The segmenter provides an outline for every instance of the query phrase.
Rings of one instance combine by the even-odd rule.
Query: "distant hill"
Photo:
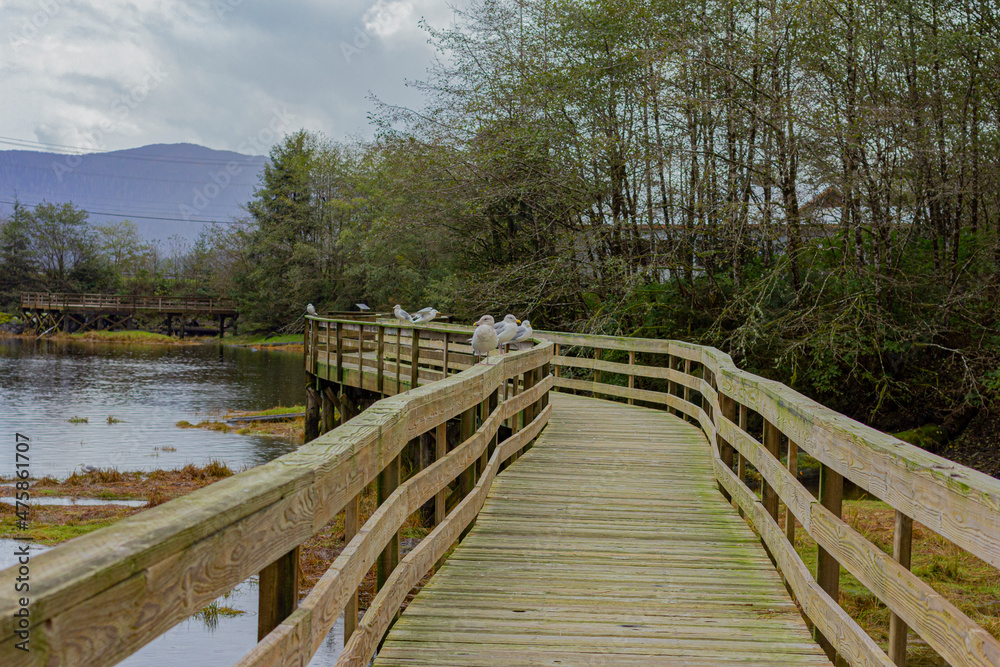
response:
[[[175,234],[192,240],[209,221],[227,221],[242,214],[241,206],[251,198],[267,158],[211,149],[191,144],[156,144],[133,149],[84,155],[72,155],[16,150],[0,151],[0,213],[10,214],[15,193],[24,204],[71,202],[88,211],[92,222],[131,218],[146,239],[165,239]]]

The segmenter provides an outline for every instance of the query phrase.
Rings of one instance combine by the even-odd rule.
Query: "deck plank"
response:
[[[552,394],[553,417],[533,448],[497,478],[476,525],[394,625],[376,659],[376,666],[431,665],[730,665],[831,665],[815,642],[755,535],[719,493],[714,479],[709,448],[701,431],[666,412],[561,394]]]

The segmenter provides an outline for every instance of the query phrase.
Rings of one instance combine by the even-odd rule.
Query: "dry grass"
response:
[[[911,570],[993,636],[1000,639],[1000,571],[952,544],[932,531],[914,522]],[[884,649],[887,645],[890,612],[887,607],[853,576],[842,569],[839,603]],[[895,510],[881,501],[858,500],[844,502],[843,517],[845,522],[882,550],[892,555]],[[911,667],[939,667],[948,663],[911,630],[908,643],[907,664]],[[795,547],[809,568],[815,571],[817,545],[798,524]]]

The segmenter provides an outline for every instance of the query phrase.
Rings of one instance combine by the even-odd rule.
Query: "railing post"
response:
[[[476,431],[475,419],[477,406],[473,406],[461,413],[460,432],[459,442],[463,443],[471,437]],[[472,490],[475,485],[475,473],[476,463],[474,462],[459,476],[459,492],[461,498],[465,498]],[[463,539],[471,529],[474,522],[471,522],[461,533],[460,539]]]
[[[787,450],[787,468],[793,477],[797,479],[797,461],[798,447],[796,443],[789,438]],[[786,503],[786,512],[785,535],[789,542],[794,546],[795,534],[795,518],[790,509]]]
[[[395,394],[401,393],[401,328],[397,323],[396,330],[396,357],[395,362],[396,366],[395,381]]]
[[[332,347],[330,322],[324,322],[325,336],[326,362],[326,379],[330,381],[331,371],[330,367],[331,365],[331,357]]]
[[[360,524],[360,504],[361,494],[359,493],[345,506],[345,536],[344,540],[345,546],[357,535]],[[344,607],[344,643],[346,644],[350,637],[356,629],[358,620],[358,592],[356,588]]]
[[[377,325],[377,350],[376,354],[377,362],[377,390],[380,394],[384,394],[384,325]]]
[[[893,558],[908,570],[911,564],[912,533],[913,519],[897,510],[895,514],[894,535]],[[899,667],[905,667],[906,661],[906,652],[908,627],[893,611],[890,616],[888,648],[889,659]]]
[[[390,540],[381,553],[377,563],[377,590],[381,590],[389,577],[399,562],[399,552],[400,540],[398,531]],[[396,455],[379,474],[377,487],[377,502],[380,507],[400,484],[400,456]]]
[[[763,442],[764,448],[777,460],[779,456],[780,434],[778,428],[769,421],[765,419],[764,425]],[[761,500],[765,509],[772,518],[777,522],[778,518],[778,496],[774,489],[766,480],[762,480],[761,485]]]
[[[343,384],[343,336],[342,323],[338,321],[335,326],[336,348],[336,365],[335,374],[336,382],[342,386]]]
[[[435,437],[435,461],[441,461],[447,454],[447,423],[446,422],[436,426]],[[447,489],[444,488],[436,494],[434,502],[434,524],[438,525],[444,521],[446,514],[446,503]]]
[[[264,568],[259,575],[258,628],[258,642],[268,634],[297,608],[299,583],[298,571],[299,547],[296,547],[289,552]]]
[[[628,386],[630,390],[634,388],[634,384],[635,378],[634,374],[630,372],[628,376]],[[635,364],[635,350],[629,350],[629,365],[631,366]],[[630,396],[628,399],[628,405],[634,405],[634,399]]]
[[[448,369],[449,359],[449,333],[444,331],[442,359],[442,379],[446,379],[449,373]]]
[[[838,473],[824,464],[820,464],[819,499],[821,504],[838,518],[842,516],[843,484],[843,477]],[[840,565],[834,556],[828,553],[822,546],[818,546],[816,579],[818,584],[835,602],[839,600],[839,593]],[[831,660],[835,660],[836,652],[830,641],[815,629],[814,634],[817,641],[825,651]]]
[[[735,423],[737,419],[737,404],[735,400],[720,392],[717,392],[718,399],[722,416]],[[733,470],[735,448],[726,440],[717,436],[717,444],[719,447],[721,461],[727,466],[729,470]],[[720,481],[718,484],[720,490],[727,501],[731,501],[731,495],[725,489]]]
[[[419,383],[419,352],[420,330],[414,327],[411,335],[410,358],[411,365],[410,378],[410,388],[412,389],[417,387]]]
[[[553,373],[556,378],[560,377],[560,371],[561,367],[560,364],[555,364]],[[557,343],[554,346],[554,356],[561,356],[561,345]]]
[[[597,363],[603,359],[603,350],[600,348],[595,348],[594,353],[595,367],[593,375],[593,381],[596,385],[600,383],[602,378],[601,371],[597,367]],[[597,393],[592,391],[592,397],[597,397]]]

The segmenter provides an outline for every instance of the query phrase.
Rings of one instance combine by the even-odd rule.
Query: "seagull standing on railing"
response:
[[[434,319],[439,313],[435,308],[428,307],[414,313],[411,318],[414,323],[427,323]]]
[[[510,342],[513,343],[528,339],[533,335],[533,330],[531,326],[530,321],[526,319],[522,321],[521,325],[517,327],[516,333],[514,337]],[[509,350],[509,343],[508,347]]]
[[[410,315],[404,310],[403,310],[399,304],[396,304],[393,311],[394,316],[398,319],[412,324],[412,319]]]
[[[498,347],[498,338],[494,326],[494,318],[489,315],[483,315],[479,320],[474,323],[476,327],[471,340],[472,347],[475,355],[481,359],[485,354],[486,358],[485,363],[489,365],[488,358],[489,352]]]
[[[498,346],[503,355],[504,345],[509,342],[515,337],[520,321],[512,314],[508,314],[503,321],[496,323],[494,328],[498,339]]]
[[[313,304],[309,303],[310,304],[307,304],[306,310],[307,314],[311,315],[312,316],[316,316],[317,312]]]

